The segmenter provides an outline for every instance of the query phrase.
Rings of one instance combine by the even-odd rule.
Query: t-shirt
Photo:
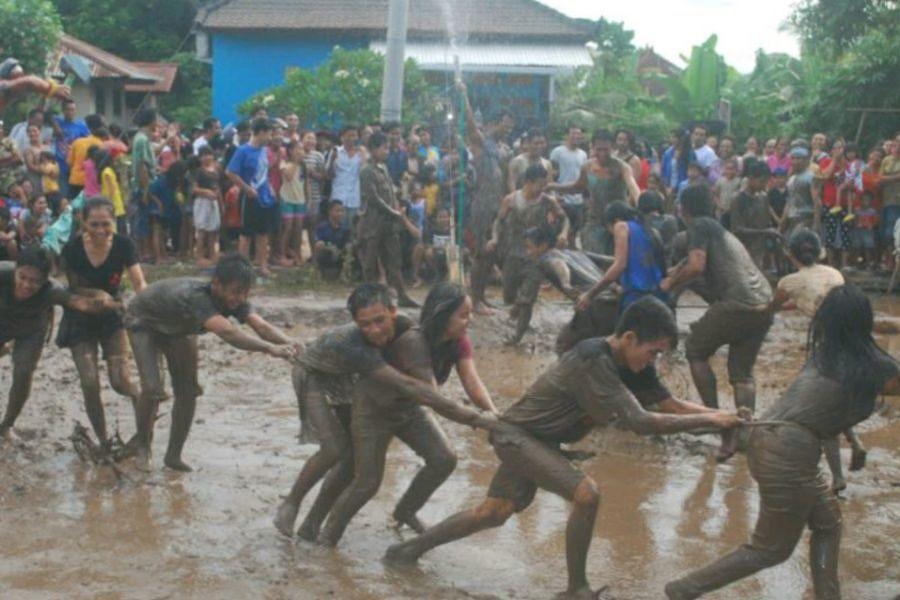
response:
[[[782,217],[786,206],[788,194],[786,186],[784,189],[774,188],[770,189],[768,193],[768,200],[770,208],[778,215]]]
[[[161,216],[168,218],[172,218],[177,214],[179,210],[176,197],[176,190],[170,186],[166,175],[162,174],[155,179],[151,184],[149,190],[150,194],[160,200],[163,206],[163,212]],[[151,202],[150,206],[155,208],[155,203]]]
[[[220,175],[217,168],[210,170],[202,168],[197,170],[195,177],[195,187],[218,192],[220,187]]]
[[[877,226],[879,219],[879,214],[874,208],[870,207],[871,208],[860,208],[853,212],[856,218],[856,229],[872,230]]]
[[[104,196],[112,202],[114,209],[114,216],[117,218],[125,216],[126,212],[123,199],[116,172],[113,168],[108,166],[104,168],[101,174],[101,191]]]
[[[760,192],[754,195],[746,191],[740,193],[732,206],[730,221],[731,229],[747,249],[759,267],[766,251],[766,238],[760,235],[741,234],[741,228],[754,229],[767,229],[771,227],[771,219],[766,192]]]
[[[342,225],[335,227],[332,226],[329,220],[324,220],[316,227],[316,240],[321,241],[327,244],[331,244],[342,250],[350,239],[350,229]]]
[[[416,202],[411,202],[407,208],[406,213],[412,223],[422,232],[425,226],[426,206],[426,202],[423,198]]]
[[[116,298],[119,294],[123,272],[138,263],[137,252],[133,241],[129,238],[115,233],[109,254],[104,262],[98,266],[92,265],[87,255],[84,245],[83,237],[79,235],[70,240],[63,249],[61,256],[63,268],[67,273],[74,273],[79,280],[79,287],[88,287],[102,290]]]
[[[616,418],[619,405],[623,396],[633,395],[642,406],[651,407],[670,397],[670,393],[660,381],[653,365],[638,374],[615,363],[610,346],[604,338],[591,338],[582,341],[566,353],[534,382],[521,399],[508,409],[501,417],[503,421],[519,426],[541,440],[552,443],[571,443],[580,440],[595,426],[602,426]],[[589,412],[606,414],[604,422],[595,422]]]
[[[315,173],[324,174],[325,161],[324,155],[316,150],[314,150],[305,154],[304,161],[307,169],[307,173]],[[320,181],[311,176],[309,178],[310,187],[309,212],[313,213],[318,210],[322,199],[322,185]]]
[[[88,150],[93,146],[102,146],[103,140],[91,134],[90,136],[77,139],[71,144],[68,158],[70,168],[69,183],[73,185],[84,186],[86,179],[86,175],[83,169],[83,164],[87,157]]]
[[[157,171],[156,162],[151,148],[150,141],[146,133],[142,131],[138,131],[135,135],[132,142],[132,146],[131,185],[133,190],[140,190],[140,166],[144,165],[147,169],[149,177],[148,181],[152,182],[156,175]]]
[[[0,262],[0,344],[16,338],[23,338],[43,331],[49,323],[53,305],[66,303],[70,297],[70,293],[64,288],[52,280],[48,280],[34,295],[23,301],[17,301],[14,296],[15,280],[15,264],[11,262]]]
[[[228,164],[227,170],[232,173],[237,174],[244,182],[252,187],[258,195],[257,202],[264,207],[273,206],[276,202],[274,193],[269,183],[268,170],[269,165],[267,148],[255,146],[248,143],[242,145],[237,149]]]
[[[900,205],[900,180],[890,182],[882,182],[882,200],[883,206]],[[883,159],[880,171],[881,177],[890,176],[895,176],[900,174],[900,156],[890,155]]]
[[[380,349],[367,342],[358,326],[354,322],[330,330],[320,336],[307,348],[300,361],[307,369],[327,375],[338,376],[365,375],[386,364]],[[400,336],[412,327],[411,321],[403,316],[398,316],[395,327],[395,338]]]
[[[708,145],[704,145],[699,148],[694,149],[694,157],[696,162],[705,170],[709,171],[710,167],[718,160],[718,158],[714,150]]]
[[[282,177],[281,194],[282,201],[289,204],[305,205],[307,201],[305,184],[307,177],[304,163],[296,164],[289,161],[281,161],[280,168]]]
[[[787,294],[790,299],[803,314],[812,317],[830,290],[845,283],[844,277],[838,270],[826,265],[814,264],[815,265],[801,267],[798,272],[783,277],[777,284],[777,289]]]
[[[587,160],[587,155],[584,150],[578,148],[571,150],[565,145],[561,145],[553,149],[550,155],[550,160],[558,169],[558,182],[562,184],[569,184],[577,181],[580,177],[581,171],[584,164]],[[584,197],[580,194],[567,194],[563,196],[563,203],[570,205],[581,205]]]
[[[851,403],[858,405],[864,403],[849,397],[847,392],[838,381],[822,375],[813,363],[809,361],[792,384],[775,404],[760,417],[761,420],[775,420],[788,421],[799,424],[816,434],[821,439],[830,438],[866,419],[869,415],[852,410]],[[898,375],[898,365],[885,356],[881,358],[872,375],[874,379],[882,384]],[[871,403],[874,407],[874,398],[870,398]]]
[[[722,214],[727,213],[731,210],[734,202],[740,192],[741,184],[741,180],[738,176],[731,179],[723,177],[717,180],[713,186],[718,198],[718,207]]]
[[[690,250],[703,250],[706,254],[706,266],[704,274],[711,292],[718,302],[726,302],[737,308],[756,308],[770,303],[772,299],[771,287],[740,240],[714,219],[709,217],[699,217],[694,219],[688,233]]]
[[[97,176],[96,166],[92,160],[88,159],[83,161],[82,168],[84,175],[84,193],[87,198],[98,196],[102,193],[101,186]]]
[[[147,287],[130,302],[126,311],[125,324],[129,329],[150,331],[169,336],[185,336],[205,333],[204,323],[217,315],[234,318],[243,324],[253,312],[251,305],[247,302],[232,311],[215,304],[210,283],[191,278],[171,278],[155,282]]]
[[[814,202],[812,192],[812,188],[815,176],[813,170],[808,170],[804,172],[792,175],[788,181],[787,187],[788,193],[788,197],[785,214],[789,218],[807,218],[813,215],[814,211]]]

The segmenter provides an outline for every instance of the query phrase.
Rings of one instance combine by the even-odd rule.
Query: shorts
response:
[[[488,491],[488,497],[506,499],[514,504],[516,512],[521,512],[530,505],[539,487],[556,494],[570,501],[574,498],[575,491],[586,476],[572,465],[556,446],[541,441],[515,425],[503,424],[501,428],[490,433],[489,440],[501,462],[500,466],[491,480]]]
[[[195,230],[203,232],[215,232],[219,230],[221,226],[221,221],[218,201],[198,196],[194,201],[193,206],[193,218]]]
[[[248,198],[243,192],[240,199],[242,220],[241,235],[248,237],[268,234],[277,232],[278,228],[278,204],[266,207],[262,206],[257,199]]]
[[[687,359],[692,360],[708,360],[721,346],[729,345],[729,352],[727,365],[730,383],[748,382],[753,380],[753,368],[760,349],[774,318],[771,310],[754,310],[731,307],[724,303],[716,302],[711,305],[701,319],[691,324],[691,331],[685,343]]]
[[[874,229],[869,229],[857,228],[852,231],[852,236],[853,246],[855,249],[872,250],[876,248],[875,237],[875,233]]]
[[[571,232],[576,233],[581,230],[584,220],[584,204],[571,204],[563,203],[562,207],[568,218]]]
[[[881,212],[881,228],[880,230],[882,243],[890,246],[894,245],[893,235],[895,223],[900,217],[900,205],[890,205],[884,207]]]
[[[82,343],[90,343],[95,344],[112,339],[123,327],[122,317],[116,311],[97,315],[91,315],[65,308],[57,333],[56,342],[60,348],[71,348]]]
[[[305,219],[307,212],[307,208],[306,204],[287,202],[282,200],[281,207],[281,218],[284,220],[298,220],[302,221]]]
[[[844,250],[850,248],[850,232],[844,220],[847,214],[845,210],[841,210],[839,213],[833,214],[827,209],[823,218],[824,239],[824,244],[828,249]]]

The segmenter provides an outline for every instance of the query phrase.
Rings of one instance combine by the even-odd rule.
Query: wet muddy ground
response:
[[[184,456],[196,472],[180,476],[158,466],[168,435],[168,415],[157,424],[155,470],[147,476],[122,463],[126,477],[120,482],[109,468],[81,464],[68,440],[75,421],[87,422],[71,357],[49,344],[37,372],[33,394],[18,423],[19,440],[0,447],[0,599],[335,598],[348,599],[413,598],[547,598],[565,586],[564,541],[566,502],[542,491],[531,508],[502,527],[438,549],[425,556],[417,569],[397,571],[379,561],[386,547],[408,533],[393,531],[388,514],[420,462],[402,443],[392,445],[384,487],[352,523],[336,551],[280,538],[270,523],[276,506],[314,446],[297,444],[298,421],[288,365],[263,356],[241,353],[207,334],[201,341],[201,383],[205,389]],[[599,483],[603,497],[589,563],[590,579],[623,599],[661,598],[663,583],[746,541],[757,515],[757,493],[742,456],[717,468],[711,458],[713,437],[642,438],[610,428],[580,444],[598,455],[582,467]],[[845,526],[840,569],[846,599],[893,599],[900,591],[900,402],[890,398],[878,414],[858,428],[870,451],[867,469],[849,476],[843,505]],[[546,295],[536,314],[535,329],[521,349],[504,348],[501,340],[512,328],[503,316],[480,319],[471,331],[480,372],[501,407],[510,404],[553,359],[552,340],[571,309]],[[420,514],[428,523],[482,500],[497,461],[482,433],[444,421],[460,459],[457,470]],[[343,299],[336,293],[297,293],[291,298],[271,296],[264,287],[255,301],[261,312],[305,340],[330,325],[344,322]],[[757,367],[760,406],[764,408],[784,389],[802,361],[803,322],[795,316],[778,316]],[[710,597],[787,599],[811,597],[805,538],[790,561]],[[127,437],[134,431],[131,406],[107,388],[103,391],[109,422]],[[696,400],[685,365],[675,354],[662,365],[673,391]],[[699,299],[685,298],[678,318],[683,329],[701,314]],[[724,404],[731,403],[721,355],[715,359]],[[0,389],[4,402],[9,383],[9,357],[0,361]],[[454,376],[445,391],[455,398],[463,398]],[[883,339],[894,355],[900,357],[900,340]],[[879,299],[880,309],[895,312],[900,303]]]

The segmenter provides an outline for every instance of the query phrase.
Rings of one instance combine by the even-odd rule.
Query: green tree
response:
[[[663,105],[671,118],[680,122],[695,120],[707,120],[715,117],[722,90],[728,78],[729,70],[724,60],[716,51],[717,35],[711,35],[703,44],[693,47],[687,66],[679,75],[665,78],[668,95],[664,100]]]
[[[0,31],[2,35],[0,42],[4,57],[12,56],[20,60],[27,73],[43,74],[46,69],[49,50],[55,47],[61,31],[60,17],[52,3],[47,0],[0,0]]]
[[[790,135],[796,126],[794,122],[802,108],[802,104],[808,84],[808,70],[801,60],[782,53],[766,53],[760,50],[756,56],[755,68],[749,75],[743,75],[732,71],[722,95],[731,102],[732,112],[731,133],[742,140],[751,135],[761,136]]]
[[[175,55],[171,60],[179,65],[178,75],[170,93],[162,96],[160,100],[160,109],[165,116],[171,120],[187,125],[201,124],[202,120],[211,114],[211,70],[208,64],[198,61],[193,53],[182,52]]]
[[[344,123],[366,123],[379,120],[384,55],[368,50],[346,50],[336,46],[328,60],[314,70],[294,68],[287,71],[283,84],[255,94],[239,107],[239,113],[249,114],[253,105],[261,104],[278,114],[295,112],[305,120],[308,126],[334,128]],[[428,83],[412,59],[406,61],[404,73],[403,117],[406,122],[429,122],[436,112],[443,110],[435,88]]]

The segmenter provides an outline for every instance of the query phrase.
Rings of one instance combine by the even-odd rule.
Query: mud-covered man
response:
[[[567,215],[555,198],[545,193],[549,174],[543,166],[537,164],[529,167],[525,170],[523,187],[504,198],[493,227],[492,239],[485,245],[488,251],[493,253],[501,236],[501,229],[505,230],[506,244],[503,265],[503,294],[505,303],[514,305],[513,314],[517,321],[516,333],[509,343],[519,343],[526,332],[533,308],[538,296],[542,277],[535,260],[526,251],[525,232],[529,229],[559,223],[561,230],[557,237],[556,244],[563,247],[567,244],[569,223]]]
[[[397,562],[412,562],[432,548],[501,524],[530,505],[539,487],[561,496],[573,504],[565,533],[569,584],[563,598],[596,598],[586,578],[586,562],[599,502],[599,493],[595,482],[572,464],[560,450],[560,444],[579,441],[593,429],[617,420],[630,430],[642,434],[673,433],[698,428],[732,428],[741,421],[734,415],[675,400],[658,379],[654,366],[655,358],[677,341],[677,328],[671,310],[655,298],[646,297],[629,306],[619,321],[615,333],[609,337],[584,340],[564,355],[533,384],[521,399],[504,413],[489,439],[501,463],[489,487],[487,499],[475,509],[458,513],[413,539],[389,548],[386,559]]]
[[[370,496],[372,480],[354,477],[354,454],[363,465],[374,459],[383,468],[384,452],[377,453],[371,443],[379,448],[397,434],[426,459],[426,463],[393,514],[398,521],[415,526],[415,512],[455,467],[455,457],[437,423],[418,403],[429,406],[447,418],[483,428],[495,422],[492,417],[446,399],[437,392],[430,371],[430,355],[414,342],[417,336],[407,336],[413,326],[410,320],[398,314],[389,289],[380,284],[363,284],[351,294],[347,304],[354,323],[330,330],[309,345],[293,372],[302,420],[321,448],[304,465],[288,496],[277,511],[275,527],[289,537],[303,498],[318,481],[325,477],[320,493],[298,531],[299,537],[312,541],[318,539],[321,524],[341,494],[352,484],[347,496],[335,509],[336,515],[321,536],[322,543],[333,545],[338,541],[347,522]],[[376,478],[375,489],[380,483],[380,470],[366,466],[365,476]],[[359,457],[359,447],[368,448],[372,456]]]
[[[128,307],[125,320],[141,384],[140,398],[136,409],[137,437],[137,466],[142,469],[149,469],[153,430],[159,402],[166,398],[159,358],[165,357],[171,379],[174,397],[170,435],[164,465],[171,469],[185,472],[193,470],[182,459],[182,451],[193,421],[197,397],[202,393],[198,381],[198,357],[197,336],[208,332],[213,333],[234,347],[242,350],[265,353],[277,358],[292,359],[298,352],[294,340],[254,312],[247,300],[255,277],[250,261],[237,253],[222,257],[215,268],[211,282],[188,278],[172,278],[159,281],[148,286],[132,300]],[[232,322],[230,318],[249,326],[259,337],[251,336]]]
[[[688,229],[688,256],[660,286],[663,291],[670,292],[703,275],[711,302],[704,316],[693,324],[685,345],[693,381],[705,405],[712,408],[718,408],[717,382],[709,360],[720,347],[727,345],[729,350],[727,367],[736,405],[754,411],[756,392],[753,369],[762,344],[773,321],[771,306],[773,295],[770,285],[742,243],[713,217],[713,206],[709,188],[705,186],[689,186],[682,195],[682,214]],[[726,434],[718,455],[719,460],[725,460],[735,452],[733,436]]]
[[[47,252],[39,246],[31,246],[21,252],[16,263],[0,262],[0,357],[9,350],[8,345],[12,342],[12,379],[6,412],[0,424],[0,440],[10,436],[13,426],[29,396],[34,372],[47,339],[54,305],[61,305],[73,310],[95,314],[121,309],[121,304],[107,294],[101,292],[91,297],[74,294],[49,279],[51,260]]]
[[[375,283],[380,277],[379,265],[384,271],[388,284],[397,291],[400,307],[418,307],[417,303],[407,295],[402,274],[402,251],[400,234],[405,228],[404,223],[407,218],[398,201],[386,163],[390,150],[387,135],[375,132],[369,139],[368,146],[371,161],[360,171],[361,212],[358,233],[364,280]]]

